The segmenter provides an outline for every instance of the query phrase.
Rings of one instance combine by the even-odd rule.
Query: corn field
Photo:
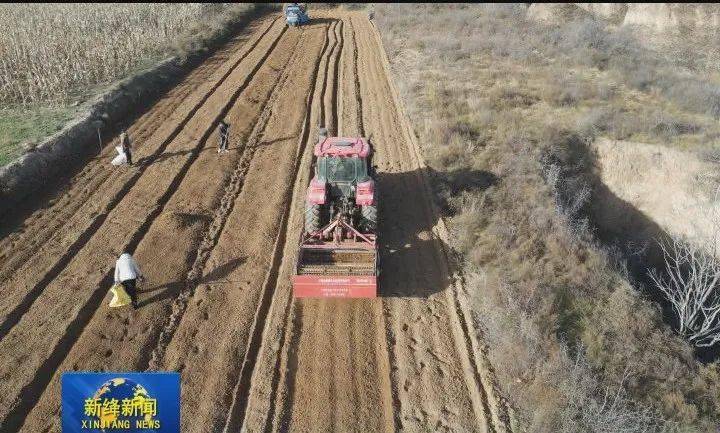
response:
[[[196,4],[140,4],[0,4],[0,103],[7,105],[21,105],[65,101],[76,92],[86,87],[109,82],[123,76],[149,59],[155,59],[170,52],[174,39],[204,18],[208,12],[223,6]]]

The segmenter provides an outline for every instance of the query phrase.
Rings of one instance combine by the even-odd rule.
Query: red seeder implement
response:
[[[376,234],[362,233],[340,216],[317,232],[302,234],[296,270],[292,280],[294,297],[332,297],[373,298],[377,296],[377,274],[378,276]]]

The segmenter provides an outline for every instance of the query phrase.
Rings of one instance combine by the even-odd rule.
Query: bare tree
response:
[[[650,276],[654,283],[663,293],[677,315],[679,334],[697,347],[710,347],[720,342],[720,268],[720,208],[714,205],[720,202],[720,186],[715,189],[714,197],[701,218],[710,228],[709,235],[700,235],[692,239],[673,236],[668,241],[660,242],[664,259],[664,272],[651,271]]]
[[[720,342],[720,279],[720,264],[714,251],[708,251],[697,243],[675,237],[668,241],[660,243],[664,258],[664,272],[651,271],[650,276],[655,284],[663,293],[672,306],[677,316],[679,333],[697,347],[710,347]]]

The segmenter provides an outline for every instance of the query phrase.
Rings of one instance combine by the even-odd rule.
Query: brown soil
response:
[[[0,409],[0,431],[59,431],[60,376],[63,371],[176,370],[182,372],[182,432],[258,431],[507,431],[506,412],[493,385],[493,376],[469,319],[460,279],[447,255],[446,231],[431,200],[425,168],[389,76],[385,54],[375,28],[363,14],[332,12],[302,27],[286,29],[282,20],[265,19],[198,68],[128,129],[136,144],[137,168],[110,167],[111,147],[77,174],[59,198],[46,204],[0,241]],[[371,300],[294,300],[289,285],[302,223],[303,201],[318,123],[343,135],[370,135],[381,175],[381,298]],[[107,308],[113,261],[125,249],[134,253],[150,282],[142,286],[138,311]],[[216,154],[215,120],[228,119],[232,140],[229,154]]]

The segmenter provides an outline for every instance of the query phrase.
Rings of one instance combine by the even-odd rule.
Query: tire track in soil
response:
[[[462,270],[462,265],[446,244],[441,244],[439,249],[448,268],[449,272],[453,272],[453,287],[450,291],[458,324],[457,328],[462,329],[462,340],[465,346],[465,350],[472,364],[471,373],[483,401],[483,407],[485,414],[490,414],[489,427],[490,431],[499,431],[512,432],[507,404],[502,396],[494,370],[487,356],[487,346],[480,344],[477,337],[478,333],[473,324],[471,311],[468,305],[467,296]],[[423,189],[426,197],[432,197],[432,189],[429,183],[429,175],[416,138],[412,130],[410,121],[400,100],[398,91],[393,81],[389,60],[382,44],[382,39],[373,22],[371,32],[376,44],[380,47],[381,63],[385,74],[388,78],[388,85],[400,121],[403,125],[403,133],[411,151],[415,165],[420,168],[420,177]],[[429,213],[438,219],[437,230],[438,238],[447,241],[450,235],[438,208],[433,201],[429,200]]]
[[[255,377],[260,375],[257,371],[253,371],[250,388],[247,392],[248,408],[249,410],[242,421],[242,431],[256,431],[263,430],[267,432],[273,431],[273,423],[276,417],[276,408],[280,405],[276,404],[263,405],[260,409],[253,410],[253,394],[266,394],[267,398],[259,397],[264,402],[276,402],[278,398],[277,394],[281,377],[281,371],[294,371],[296,366],[285,357],[270,355],[272,361],[268,363],[267,354],[262,352],[267,349],[267,345],[261,345],[258,357],[265,358],[263,364],[270,364],[274,366],[269,388],[261,386],[261,390],[255,389],[260,385],[264,385],[264,381]],[[296,313],[302,311],[302,304],[296,305],[291,297],[284,296],[281,300],[276,286],[270,306],[269,321],[277,318],[278,314],[272,311],[280,306],[281,316],[285,318],[285,325],[276,330],[276,337],[279,341],[278,348],[285,348],[287,336],[291,338],[291,346],[295,347],[303,326],[300,315]],[[320,119],[326,111],[322,107],[317,114],[313,114],[316,110],[313,106],[313,100],[318,99],[323,100],[315,93],[324,92],[324,89],[316,90],[317,72],[312,82],[313,88],[309,95],[306,110],[306,115],[301,136],[302,143],[309,140],[312,119]],[[299,186],[306,180],[304,174],[299,177],[302,182],[296,181],[292,193],[288,215],[289,222],[295,219],[297,213],[292,204],[304,189]],[[306,153],[299,153],[298,158],[300,167],[307,166],[310,156]],[[316,67],[316,71],[320,70],[322,62],[321,56]],[[287,431],[287,425],[283,424],[279,427],[280,431]],[[264,340],[269,327],[267,323],[263,335]],[[287,256],[288,243],[284,247]],[[329,43],[326,37],[325,44]],[[288,225],[288,220],[283,222]],[[283,409],[281,414],[287,410]]]
[[[291,299],[285,306],[285,315],[287,318],[285,324],[280,347],[284,346],[284,340],[288,334],[291,335],[291,346],[296,348],[304,325],[302,319],[302,305],[296,303]],[[326,115],[326,109],[324,96],[327,88],[327,76],[329,64],[329,56],[325,68],[325,74],[319,96],[320,106],[318,110],[318,117],[321,118]],[[285,415],[289,412],[290,408],[287,404],[283,404],[280,414],[281,424],[279,428],[281,432],[290,430],[288,424],[290,418]],[[304,135],[306,142],[309,140],[310,127],[313,109],[314,98],[309,100],[307,110],[306,131]],[[269,414],[265,422],[265,431],[271,431],[275,415],[275,410],[277,405],[271,405]],[[271,401],[275,401],[278,385],[280,378],[280,374],[274,374],[271,398]],[[297,357],[290,356],[288,362],[288,372],[291,376],[297,368]],[[292,211],[291,207],[297,196],[297,190],[289,200],[288,217]],[[295,390],[291,387],[295,380],[290,380],[290,385],[287,395],[292,395]],[[278,355],[277,360],[276,369],[280,366],[281,359]],[[276,293],[278,288],[278,281],[275,281],[275,286],[273,292]],[[291,399],[285,397],[284,402],[288,403]],[[287,242],[283,247],[285,251],[288,247]],[[311,95],[315,94],[315,88],[313,88]],[[336,124],[337,126],[337,119],[331,119]],[[303,161],[301,159],[299,167],[303,165]],[[282,266],[282,261],[278,265],[278,267]],[[324,120],[318,123],[323,124]],[[289,224],[286,220],[285,225]],[[288,326],[293,326],[288,329]]]
[[[313,101],[319,98],[319,94],[320,90],[315,89],[318,81],[317,75],[320,70],[323,56],[319,55],[314,68],[315,72],[311,84],[311,91],[308,96],[302,130],[300,137],[300,143],[306,143],[298,146],[298,153],[296,157],[296,162],[301,167],[306,165],[307,152],[302,150],[304,146],[307,150],[307,142],[309,138],[311,126],[313,123],[311,119],[319,119],[319,115],[314,115]],[[229,416],[225,431],[233,431],[241,428],[238,423],[242,421],[241,426],[243,431],[247,430],[250,423],[247,422],[248,417],[252,418],[256,414],[250,413],[246,413],[244,421],[236,413],[230,417]],[[295,181],[289,198],[290,202],[295,201],[291,198],[297,196],[299,182]],[[271,310],[277,307],[277,294],[273,293],[270,305]],[[250,406],[250,390],[243,391],[249,408]],[[284,228],[287,224],[288,212],[284,212],[282,224]],[[326,37],[323,44],[323,52],[326,51],[329,35],[326,31]],[[276,258],[280,256],[277,250],[279,246],[276,238],[274,254]],[[253,427],[249,427],[250,431],[257,431],[263,428],[256,425]],[[273,383],[272,390],[276,389],[277,377],[273,377]],[[297,166],[294,170],[294,174],[296,178],[300,173]],[[271,406],[266,409],[274,414],[275,406]],[[286,304],[282,309],[287,313],[290,306]],[[291,209],[289,217],[291,220],[294,212]],[[271,425],[265,425],[266,431]],[[267,280],[264,287],[269,287]],[[275,317],[271,312],[268,317]],[[252,373],[254,378],[256,373],[254,370]],[[283,338],[287,335],[283,332]],[[261,345],[260,350],[265,349]],[[251,387],[253,384],[251,377]],[[284,246],[287,247],[287,241]]]
[[[264,326],[278,282],[279,274],[283,259],[283,250],[287,242],[288,220],[293,199],[293,190],[290,189],[283,211],[280,226],[281,228],[275,240],[272,255],[272,264],[264,285],[263,296],[258,308],[252,328],[252,337],[249,341],[239,378],[234,393],[233,402],[224,429],[225,433],[242,430],[244,426],[244,422],[248,403],[252,376],[262,342]],[[305,118],[300,136],[296,161],[292,177],[292,185],[296,185],[302,160],[301,156],[305,154],[308,147],[311,126],[310,125],[311,113],[317,80],[323,58],[327,51],[326,72],[329,62],[338,43],[338,39],[335,31],[338,25],[335,21],[329,27],[326,33],[321,53],[316,62],[307,101]],[[328,49],[331,31],[336,36],[333,46],[328,53]],[[327,77],[324,77],[323,86],[327,83]],[[324,96],[325,87],[322,91],[321,102]]]
[[[432,222],[418,233],[419,240],[427,240],[434,247],[428,250],[427,258],[439,264],[440,275],[447,276],[449,284],[437,294],[429,294],[428,299],[434,301],[435,306],[430,306],[428,321],[449,322],[449,326],[433,325],[434,329],[450,329],[454,349],[449,348],[438,352],[449,335],[435,334],[421,331],[424,327],[416,324],[410,325],[412,356],[422,359],[422,354],[417,350],[423,346],[422,338],[430,337],[431,343],[426,350],[438,359],[457,359],[461,363],[453,367],[448,363],[446,367],[460,370],[470,396],[477,422],[489,431],[502,431],[507,429],[506,425],[497,418],[496,406],[503,403],[496,395],[488,392],[488,384],[494,383],[488,363],[480,363],[474,349],[475,333],[466,313],[458,304],[462,294],[444,241],[447,237],[444,224],[437,209],[431,199],[432,195],[424,163],[390,75],[387,57],[376,29],[363,21],[364,26],[370,29],[362,34],[375,36],[372,40],[366,41],[367,51],[378,53],[371,60],[382,59],[381,66],[369,65],[379,71],[372,75],[387,77],[387,90],[378,89],[377,94],[390,94],[395,113],[387,112],[376,114],[381,120],[381,129],[388,120],[382,117],[393,118],[392,122],[400,125],[407,154],[402,154],[403,146],[391,146],[391,151],[401,157],[398,161],[407,161],[403,170],[413,175],[406,178],[405,188],[420,189],[426,199],[422,201],[422,213]],[[416,315],[423,317],[418,309],[420,305],[392,299],[389,303],[389,313],[395,309],[393,326],[408,330],[408,323],[403,316]],[[438,424],[434,427],[459,428],[458,422],[465,424],[469,422],[469,418],[458,417],[458,413],[434,414],[429,410],[421,411],[421,419],[416,419],[422,424],[436,417]],[[420,264],[424,259],[418,259],[417,271],[428,266]],[[459,356],[452,356],[449,350],[454,351]],[[432,386],[431,382],[420,386]],[[409,209],[414,206],[400,206]],[[378,49],[372,50],[373,44]],[[432,221],[437,222],[434,228]],[[422,253],[423,247],[417,250]]]
[[[112,282],[112,272],[108,271],[76,315],[69,323],[63,336],[57,343],[51,353],[36,371],[32,380],[24,386],[18,396],[19,401],[12,407],[0,426],[12,430],[17,430],[23,423],[28,413],[37,402],[43,389],[47,387],[53,373],[59,366],[82,332],[101,302]],[[226,114],[279,42],[286,30],[284,26],[280,33],[247,76],[234,92],[229,100],[211,122],[193,149],[191,154],[175,176],[163,195],[158,199],[157,204],[128,242],[123,246],[123,251],[133,252],[148,231],[151,224],[161,212],[196,159],[208,138],[214,130],[214,125]],[[64,270],[54,267],[55,275],[50,279],[45,278],[48,284]],[[137,181],[141,175],[135,175],[130,186],[126,184],[123,190],[129,190]],[[65,255],[60,261],[68,263],[74,257]],[[253,44],[252,48],[241,57],[246,57],[257,44]],[[222,84],[217,82],[213,87],[213,92]],[[199,110],[200,106],[196,105],[193,110],[193,114]],[[181,132],[176,127],[173,138]],[[87,242],[91,237],[84,234],[83,239]],[[163,150],[171,140],[167,139],[163,146]],[[235,68],[224,76],[223,82]],[[210,98],[209,93],[203,102]],[[121,202],[122,195],[119,199],[113,201]],[[77,253],[78,249],[73,251],[73,255]],[[190,121],[188,117],[184,124]],[[104,222],[107,214],[102,218]]]
[[[338,114],[339,108],[339,89],[338,84],[340,80],[339,77],[339,68],[341,61],[341,57],[344,50],[344,23],[341,19],[337,28],[336,39],[339,45],[339,49],[337,57],[334,58],[333,83],[333,88],[331,94],[331,99],[330,104],[331,110],[331,118],[333,122],[332,131],[335,135],[339,135],[339,119]]]
[[[402,431],[401,410],[401,402],[399,394],[399,385],[398,371],[397,367],[398,363],[394,351],[390,350],[395,345],[397,340],[390,326],[388,326],[389,318],[386,302],[384,300],[382,305],[375,309],[378,320],[382,325],[386,346],[384,351],[389,361],[390,369],[390,392],[394,409],[392,412],[393,426],[395,431]],[[359,49],[356,38],[356,34],[352,23],[353,19],[349,17],[348,20],[352,29],[354,50],[353,57],[355,101],[358,108],[356,113],[357,119],[357,127],[360,134],[364,137],[365,131],[363,111],[362,91],[358,66]],[[380,254],[379,267],[382,263],[382,257],[383,253],[381,247],[378,252]],[[379,296],[383,297],[383,291],[381,286]],[[380,184],[378,188],[378,192],[382,193]],[[382,200],[381,194],[378,199]],[[381,277],[378,282],[382,282]]]
[[[151,290],[154,294],[149,298],[140,291],[140,309],[136,311],[124,309],[116,310],[99,308],[58,371],[79,370],[99,370],[115,371],[124,369],[141,370],[147,367],[152,348],[156,346],[161,329],[165,324],[175,298],[183,287],[171,288],[183,284],[195,258],[204,232],[211,230],[212,215],[228,207],[222,206],[224,191],[238,184],[230,181],[235,168],[243,165],[253,145],[253,131],[257,134],[260,117],[278,80],[287,66],[299,38],[287,34],[256,75],[251,84],[225,118],[246,144],[235,147],[231,142],[229,154],[220,156],[211,149],[205,149],[175,193],[163,212],[138,247],[135,255],[150,281],[172,281],[163,292],[157,294],[157,288]],[[58,419],[59,372],[29,416],[23,428],[24,433],[48,429],[46,420]],[[178,215],[193,215],[199,212],[207,217],[190,226],[174,224]],[[158,248],[163,248],[166,253],[156,258]],[[204,274],[203,279],[213,278]],[[164,300],[169,293],[170,299]]]
[[[302,333],[293,334],[295,346],[287,348],[289,368],[285,382],[286,392],[283,399],[284,410],[281,419],[280,431],[314,428],[353,430],[392,430],[393,415],[390,379],[389,359],[382,331],[381,300],[352,300],[306,299],[293,302],[295,306],[303,304],[300,320],[302,324]],[[342,127],[353,127],[360,132],[364,131],[362,112],[357,109],[355,118]],[[360,93],[359,83],[355,82],[355,100],[359,99]],[[306,417],[303,409],[309,405],[310,414]],[[353,68],[356,64],[356,49],[353,54]],[[326,370],[327,363],[333,366],[331,371]],[[311,384],[307,377],[315,378]],[[353,42],[357,41],[353,32]],[[358,77],[355,69],[353,76]],[[328,405],[334,408],[327,410]]]
[[[394,351],[390,350],[396,344],[396,339],[390,326],[388,326],[389,320],[386,303],[384,300],[382,304],[375,309],[375,313],[378,318],[378,322],[382,325],[381,329],[384,334],[386,345],[384,352],[387,357],[390,367],[390,393],[393,405],[392,416],[394,431],[402,431],[401,412],[401,401],[399,395],[399,385],[398,371],[397,367],[398,363]],[[355,29],[352,18],[348,16],[348,21],[352,30],[353,40],[354,100],[357,107],[356,116],[356,123],[358,132],[361,136],[365,136],[365,126],[363,112],[363,106],[361,82],[358,66],[359,49]],[[382,246],[378,252],[380,255],[380,267],[382,264]],[[383,291],[381,286],[379,296],[383,297]],[[382,193],[380,185],[377,192]],[[378,197],[382,201],[382,194]],[[382,282],[381,277],[378,282]]]
[[[279,347],[284,347],[287,336],[291,335],[290,346],[296,347],[303,329],[302,314],[302,304],[296,303],[290,297],[285,303],[283,317],[286,317],[280,338]],[[273,376],[269,401],[276,401],[278,388],[281,378],[280,369],[283,362],[287,362],[287,368],[282,370],[291,374],[297,369],[297,357],[290,357],[288,361],[277,355]],[[305,128],[303,135],[303,140],[309,140],[311,120],[313,116],[313,104],[315,97],[308,101]],[[272,404],[264,421],[264,430],[268,432],[272,431],[278,404]],[[326,115],[325,105],[323,96],[326,91],[327,76],[325,76],[317,98],[321,101],[316,118]],[[278,430],[283,431],[288,431],[289,427],[287,422],[290,418],[285,416],[290,407],[283,403],[280,415],[281,424]],[[292,203],[297,201],[296,197],[305,189],[299,188],[300,183],[296,180],[295,189],[289,201],[288,216],[291,221],[293,213]],[[307,166],[306,160],[313,157],[306,152],[299,154],[299,167]],[[277,299],[278,291],[277,280],[273,295],[272,303],[281,302]],[[243,427],[253,424],[247,416],[243,423]],[[288,390],[288,395],[292,395],[294,391],[291,387],[295,380],[290,380],[291,386]],[[327,75],[329,58],[326,62],[325,73]],[[282,247],[287,252],[289,243]],[[315,94],[315,85],[311,94],[311,96]],[[330,119],[337,125],[337,119]],[[284,403],[290,400],[284,397]],[[252,392],[251,388],[248,393]],[[312,82],[317,82],[317,79]]]
[[[354,48],[353,55],[353,66],[355,73],[354,77],[355,87],[355,102],[357,106],[356,111],[357,115],[356,124],[360,136],[365,137],[365,132],[363,114],[363,102],[361,96],[362,94],[360,85],[358,63],[358,55],[359,51],[357,41],[357,37],[355,29],[352,23],[352,18],[347,18],[350,24],[351,32],[353,36],[353,44]]]
[[[274,25],[275,20],[267,29],[233,65],[193,107],[181,122],[176,126],[168,137],[164,139],[159,148],[149,157],[143,165],[120,189],[111,199],[100,214],[95,216],[85,230],[68,246],[63,249],[65,253],[61,255],[50,269],[46,271],[43,275],[12,309],[7,313],[0,324],[0,342],[32,306],[39,295],[44,291],[48,284],[56,278],[106,221],[107,218],[144,174],[147,167],[156,159],[163,154],[169,145],[179,134],[208,99],[255,48]],[[258,64],[260,65],[277,44],[286,29],[284,27],[266,54]],[[201,140],[202,144],[212,132],[211,128],[206,131],[205,137]],[[255,67],[255,73],[259,66]]]
[[[338,130],[337,103],[337,95],[338,91],[337,84],[337,70],[339,66],[339,54],[334,54],[338,49],[338,53],[342,53],[343,41],[342,32],[343,22],[339,21],[332,24],[333,42],[326,62],[321,90],[320,101],[322,101],[321,116],[319,122],[319,126],[328,128],[328,134],[336,134]],[[331,60],[334,60],[334,64],[333,85],[330,93],[328,90],[328,79],[331,66]]]
[[[261,349],[262,367],[253,375],[249,411],[243,426],[247,430],[283,431],[335,429],[369,431],[381,429],[375,422],[378,407],[382,408],[385,430],[392,431],[392,404],[376,404],[375,399],[390,401],[389,385],[377,384],[374,380],[389,380],[389,369],[383,335],[370,324],[379,309],[367,308],[363,300],[345,300],[338,303],[328,300],[294,300],[290,293],[289,281],[292,265],[297,253],[295,244],[286,243],[281,275],[271,308],[276,311],[269,316]],[[309,180],[309,169],[296,184],[290,218],[292,229],[299,234],[301,224],[303,187]],[[327,367],[339,360],[352,364],[350,376],[345,373],[342,367],[334,367],[331,371],[341,374],[326,381]],[[297,352],[303,338],[310,338],[319,349],[303,354]],[[308,357],[315,358],[314,371],[298,370],[298,363],[307,361]],[[297,409],[313,412],[306,418],[294,419],[294,402],[302,403]],[[332,332],[330,347],[325,347],[326,336],[318,332],[329,327],[340,329]],[[356,356],[354,345],[362,346],[366,340],[373,348],[358,352],[363,356]],[[306,382],[315,380],[325,381],[318,387],[307,389]],[[348,399],[358,402],[362,408],[348,410]],[[308,168],[312,155],[307,152],[301,166]],[[321,414],[330,418],[323,423],[317,416]],[[333,352],[343,348],[341,352],[338,359]],[[282,407],[280,414],[275,413],[276,407]],[[377,373],[377,367],[388,374]],[[298,383],[306,388],[295,389]],[[325,108],[320,106],[320,113],[325,112]],[[325,357],[325,363],[316,364]],[[307,314],[306,307],[312,307]],[[383,391],[387,386],[387,396]]]
[[[334,62],[332,85],[332,90],[329,97],[323,97],[324,111],[329,111],[329,116],[331,123],[331,131],[337,135],[339,121],[338,116],[337,98],[338,86],[338,76],[339,60],[343,47],[342,33],[343,21],[339,22],[339,32],[335,32],[336,43],[334,44],[333,51],[339,42],[339,50]],[[334,406],[331,410],[330,425],[334,426],[338,424],[337,415],[342,415],[342,411],[338,407],[340,399],[335,397],[347,387],[351,387],[354,401],[359,401],[359,397],[357,392],[357,388],[347,384],[342,384],[336,385],[336,381],[330,381],[328,392],[330,396],[330,400],[334,402]],[[345,351],[340,350],[339,353],[348,355],[338,363],[333,363],[333,375],[339,378],[339,364],[349,362],[352,358],[352,346],[347,344],[348,340],[342,341],[338,338],[338,334],[334,333],[334,342],[336,347],[345,347]],[[327,61],[323,88],[323,92],[327,93],[327,83],[330,70],[330,60]],[[313,362],[318,365],[323,362],[324,357],[319,350]],[[302,320],[303,316],[302,311],[300,314],[292,313]],[[335,329],[339,328],[342,324],[337,324],[332,327]],[[321,308],[327,307],[324,303]],[[294,304],[296,308],[300,304]],[[320,317],[324,316],[321,312]],[[298,336],[302,335],[301,331]]]
[[[226,282],[205,282],[198,288],[167,350],[163,365],[167,369],[181,371],[183,379],[183,396],[184,418],[182,430],[186,432],[219,431],[225,425],[233,396],[233,386],[237,383],[257,311],[261,301],[263,286],[271,267],[270,246],[281,228],[281,210],[287,197],[286,189],[292,187],[292,173],[298,148],[297,134],[302,128],[307,90],[310,86],[315,60],[320,54],[326,29],[325,24],[312,24],[296,30],[308,34],[298,55],[299,62],[293,69],[290,80],[282,90],[282,99],[277,103],[270,122],[248,174],[246,186],[231,215],[210,261],[210,265],[225,263],[229,260],[240,258],[241,263],[225,275]]]
[[[398,362],[393,351],[387,349],[394,346],[396,340],[390,328],[387,324],[389,319],[387,313],[386,303],[383,299],[383,304],[374,310],[378,318],[378,322],[382,324],[381,329],[383,331],[386,344],[384,351],[391,367],[390,372],[390,381],[391,395],[394,409],[392,412],[393,424],[395,431],[399,431],[403,428],[400,418],[400,410],[401,404],[399,396],[397,370],[396,366]],[[365,126],[363,112],[363,108],[362,91],[358,66],[359,49],[356,38],[357,37],[352,23],[353,19],[349,17],[348,20],[352,29],[354,50],[353,54],[354,80],[355,100],[357,107],[357,127],[360,134],[364,137],[365,131]],[[380,260],[379,267],[382,262],[382,248],[379,248]],[[379,296],[384,296],[381,287]],[[377,192],[381,193],[380,186]],[[379,195],[379,199],[382,200],[382,195]]]
[[[163,328],[146,370],[157,370],[164,357],[167,346],[175,333],[185,311],[187,304],[204,273],[204,269],[213,250],[217,244],[228,217],[234,208],[235,202],[242,189],[246,175],[260,139],[264,132],[270,118],[271,110],[278,98],[279,94],[276,89],[283,87],[290,74],[291,68],[286,67],[294,63],[300,38],[299,37],[293,48],[293,54],[283,67],[284,73],[279,80],[274,83],[270,96],[263,105],[262,112],[255,125],[248,141],[245,146],[245,151],[234,171],[222,198],[220,207],[217,211],[208,231],[203,238],[197,252],[196,258],[186,278],[185,288],[176,299],[172,307],[172,312],[167,323]]]
[[[430,429],[460,430],[483,429],[485,425],[481,409],[477,409],[474,389],[466,387],[462,365],[463,354],[456,351],[451,332],[452,324],[445,323],[445,314],[440,294],[449,291],[441,262],[435,258],[437,249],[430,234],[432,223],[424,208],[424,200],[407,198],[418,192],[418,177],[411,159],[407,155],[407,144],[397,132],[399,122],[394,112],[394,103],[387,98],[388,92],[386,79],[372,79],[368,77],[384,77],[384,73],[377,65],[378,49],[367,40],[367,24],[364,19],[357,23],[363,69],[363,97],[370,101],[364,116],[370,123],[377,138],[374,142],[378,151],[378,162],[383,168],[380,181],[385,199],[381,202],[382,222],[380,227],[384,268],[393,270],[382,278],[384,296],[400,296],[386,298],[384,310],[389,338],[390,350],[394,358],[394,381],[400,402],[399,408],[401,428],[411,431]],[[423,300],[413,300],[417,295]]]

